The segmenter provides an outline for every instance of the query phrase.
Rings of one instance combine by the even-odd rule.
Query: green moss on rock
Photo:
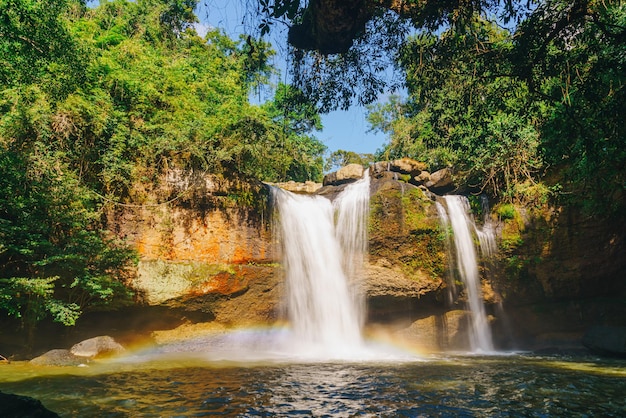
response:
[[[444,273],[446,260],[445,243],[434,204],[419,188],[396,181],[388,180],[380,185],[370,199],[370,217],[369,228],[371,261],[376,262],[377,259],[386,259],[393,265],[401,269],[406,277],[416,280],[438,280],[442,278]]]

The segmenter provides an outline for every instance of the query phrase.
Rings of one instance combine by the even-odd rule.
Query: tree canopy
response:
[[[317,111],[300,91],[290,86],[278,86],[274,100],[258,105],[249,102],[250,89],[267,82],[274,70],[268,62],[273,53],[269,44],[246,36],[235,41],[216,29],[201,38],[194,29],[196,0],[106,0],[91,9],[82,1],[0,0],[0,309],[21,319],[24,326],[32,331],[36,322],[47,316],[70,326],[83,311],[104,304],[127,303],[132,296],[123,285],[136,260],[134,252],[106,232],[105,210],[109,202],[132,202],[137,184],[154,189],[171,167],[231,173],[270,181],[322,179],[324,146],[312,134],[322,126]]]
[[[133,297],[122,284],[134,268],[136,254],[105,231],[107,202],[132,203],[137,185],[154,190],[171,167],[240,175],[270,181],[319,180],[323,175],[325,146],[313,136],[321,127],[319,112],[373,102],[396,88],[405,88],[405,97],[390,95],[388,101],[369,108],[372,128],[389,134],[389,142],[374,158],[387,159],[408,156],[427,162],[431,170],[454,166],[456,175],[475,192],[485,192],[504,200],[522,199],[533,193],[553,194],[594,211],[618,212],[623,207],[626,172],[625,113],[626,7],[623,2],[590,0],[519,2],[511,0],[445,1],[311,0],[261,0],[249,7],[261,13],[256,30],[235,40],[215,28],[202,37],[195,31],[197,0],[111,0],[90,8],[81,0],[0,0],[0,309],[21,319],[29,330],[44,316],[71,325],[83,310],[106,304],[126,303]],[[277,18],[290,24],[289,41],[293,47],[292,83],[273,86],[274,97],[265,103],[250,103],[250,91],[267,83],[277,70],[269,63],[274,52],[262,36]],[[341,150],[331,155],[326,169],[349,162],[369,163],[374,157]]]

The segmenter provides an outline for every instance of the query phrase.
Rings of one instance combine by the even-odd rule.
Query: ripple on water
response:
[[[85,416],[120,417],[124,416],[153,417],[161,416],[180,417],[219,415],[226,416],[290,416],[295,415],[344,417],[353,416],[375,417],[416,416],[531,416],[626,416],[626,361],[607,362],[586,359],[582,362],[570,359],[512,356],[506,357],[445,357],[416,362],[347,363],[337,362],[274,363],[252,364],[248,366],[200,363],[145,364],[137,369],[128,364],[81,369],[67,367],[64,371],[42,376],[22,369],[20,379],[9,380],[11,364],[0,367],[0,390],[33,396],[42,400],[46,406],[66,417]]]

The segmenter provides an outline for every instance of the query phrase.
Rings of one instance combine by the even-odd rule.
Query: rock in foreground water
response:
[[[59,415],[45,408],[39,400],[25,396],[4,393],[0,392],[0,416],[4,418],[58,418]]]
[[[80,342],[71,347],[70,351],[73,355],[82,357],[93,358],[105,357],[120,354],[126,350],[110,336],[98,336]]]

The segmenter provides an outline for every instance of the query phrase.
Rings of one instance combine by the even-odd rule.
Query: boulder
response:
[[[583,337],[582,342],[585,347],[594,352],[601,354],[617,356],[621,357],[626,356],[626,327],[608,326],[594,326],[587,330],[587,331]]]
[[[394,173],[410,175],[412,177],[419,176],[426,168],[426,164],[409,158],[396,159],[398,160],[377,162],[371,165],[370,170],[371,177],[380,178],[386,175],[383,173]]]
[[[60,416],[54,412],[49,410],[38,400],[30,397],[0,392],[0,416],[8,418],[14,417],[17,418],[57,418]]]
[[[435,172],[431,174],[428,181],[424,185],[428,188],[434,191],[447,191],[452,189],[455,187],[453,182],[452,171],[450,168],[445,168]]]
[[[70,351],[72,355],[92,359],[110,356],[120,354],[126,350],[110,336],[98,336],[80,342],[71,347]]]
[[[401,158],[403,159],[394,160],[389,163],[389,170],[403,174],[409,174],[412,176],[418,176],[422,171],[426,169],[426,164],[409,158]]]
[[[376,162],[371,165],[370,168],[370,173],[371,177],[377,178],[383,173],[389,172],[390,170],[390,163],[386,161],[379,161],[381,162]]]
[[[411,182],[412,183],[416,185],[422,185],[426,183],[430,180],[430,173],[426,171],[422,171],[419,175],[414,176]]]
[[[334,172],[330,173],[325,176],[323,180],[323,186],[332,185],[338,185],[356,181],[362,178],[364,170],[363,166],[359,164],[349,164]]]
[[[30,363],[39,366],[77,366],[85,363],[89,361],[88,358],[76,356],[66,349],[53,349],[31,360]]]
[[[280,188],[294,193],[307,194],[312,194],[322,187],[322,184],[311,181],[302,182],[288,181],[289,182],[271,183],[267,183]]]

